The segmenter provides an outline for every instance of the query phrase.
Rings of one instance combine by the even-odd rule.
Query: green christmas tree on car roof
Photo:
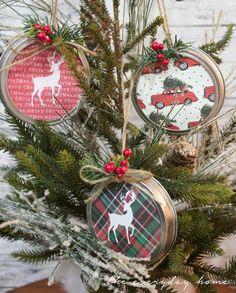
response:
[[[192,86],[177,78],[172,76],[173,75],[166,77],[163,83],[163,86],[165,90],[178,90],[182,91],[188,88],[192,88]]]

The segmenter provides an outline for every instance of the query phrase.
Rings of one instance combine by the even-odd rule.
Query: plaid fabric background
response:
[[[93,202],[91,211],[92,213],[92,223],[94,231],[100,241],[104,242],[104,244],[113,250],[121,253],[129,257],[142,258],[148,258],[157,249],[161,236],[161,226],[159,213],[154,200],[148,195],[142,191],[131,185],[121,183],[123,184],[112,184],[104,190],[98,198]],[[136,194],[136,200],[130,205],[134,215],[132,225],[135,227],[134,234],[130,239],[130,244],[128,244],[125,227],[120,225],[119,225],[116,231],[118,242],[117,244],[114,235],[114,230],[110,230],[110,242],[108,239],[108,229],[110,225],[109,213],[122,214],[126,214],[123,210],[124,206],[121,202],[120,195],[132,190]],[[129,236],[130,236],[132,229],[129,227]]]

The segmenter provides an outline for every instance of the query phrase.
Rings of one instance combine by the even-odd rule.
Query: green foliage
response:
[[[163,18],[159,16],[156,19],[145,28],[144,29],[140,34],[133,39],[129,41],[127,45],[123,48],[123,53],[125,54],[129,52],[131,50],[137,45],[148,35],[152,34],[153,30],[154,30],[163,23]]]
[[[152,121],[158,125],[159,125],[164,121],[165,121],[165,125],[170,125],[168,124],[172,123],[176,122],[176,120],[168,117],[168,118],[164,115],[161,113],[157,111],[153,111],[149,116],[149,117]]]
[[[169,255],[169,266],[171,270],[176,271],[180,271],[184,269],[185,263],[185,258],[184,247],[181,245],[176,245],[172,250]]]
[[[165,147],[164,145],[156,144],[147,144],[144,148],[140,147],[133,149],[133,154],[130,160],[130,165],[131,163],[132,168],[138,169],[142,169],[152,171],[155,169],[158,162],[164,153],[165,151]]]
[[[34,249],[32,250],[20,250],[12,253],[12,255],[22,262],[33,264],[42,264],[46,262],[55,260],[60,254],[60,249],[49,250],[43,249]]]
[[[158,167],[155,172],[156,176],[155,176],[163,185],[174,199],[186,201],[194,205],[210,205],[220,203],[227,203],[230,199],[233,193],[230,187],[226,184],[222,183],[222,177],[212,176],[212,174],[208,175],[193,175],[189,174],[188,170],[179,167],[177,168],[168,168]]]
[[[172,44],[169,39],[166,39],[162,42],[167,45],[168,49],[171,50],[171,49],[177,51],[175,52],[180,52],[188,48],[189,47],[191,47],[192,43],[192,42],[185,43],[185,42],[180,39],[179,40],[176,34],[174,40],[174,41]]]
[[[172,76],[168,76],[164,81],[164,87],[166,90],[171,89],[178,89],[182,90],[187,88],[191,88],[193,87],[187,84],[181,80],[177,78],[175,78]]]
[[[59,38],[63,40],[64,42],[68,41],[69,42],[83,43],[84,39],[81,33],[81,26],[79,25],[70,25],[70,26],[66,23],[59,23],[57,27],[54,27],[52,24],[51,26],[53,33],[52,37],[55,39]],[[34,28],[34,24],[39,23],[43,26],[46,25],[50,25],[50,22],[48,18],[42,19],[41,20],[39,16],[35,17],[30,16],[26,18],[24,18],[23,26],[24,25],[23,29],[25,33],[26,33],[30,36],[35,35],[36,30]]]
[[[165,49],[161,51],[164,56],[164,58],[172,60],[175,60],[181,57],[182,55],[181,53],[182,51],[190,46],[190,43],[184,43],[182,40],[178,39],[175,35],[175,41],[173,45],[166,39],[164,42],[167,46],[167,49]],[[141,63],[144,65],[152,65],[156,63],[157,61],[157,52],[151,48],[147,47],[146,47],[144,51],[144,53],[141,57]]]
[[[208,117],[210,113],[212,110],[212,106],[206,105],[204,105],[201,109],[201,116],[204,117]]]
[[[210,42],[202,45],[202,46],[199,47],[208,54],[219,64],[222,62],[221,57],[220,59],[219,54],[223,52],[229,44],[233,36],[234,26],[234,24],[229,24],[225,33],[219,41],[215,42]]]

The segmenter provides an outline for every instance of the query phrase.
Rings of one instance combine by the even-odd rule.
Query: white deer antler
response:
[[[120,201],[121,201],[122,203],[125,198],[125,194],[124,196],[123,191],[119,196]]]
[[[137,198],[137,197],[133,190],[131,190],[131,192],[129,194],[131,198],[131,202],[133,203]]]
[[[64,62],[64,58],[60,55],[60,58],[58,62],[56,63],[59,65],[60,65]]]
[[[48,54],[48,58],[47,59],[50,64],[56,63],[52,60],[54,60],[57,53],[55,50],[52,55],[51,53]]]

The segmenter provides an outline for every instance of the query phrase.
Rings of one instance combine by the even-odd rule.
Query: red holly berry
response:
[[[121,169],[121,173],[124,174],[128,171],[128,167],[126,166],[122,166]]]
[[[145,74],[150,73],[151,70],[149,66],[145,66],[147,67],[144,67],[142,73]]]
[[[163,65],[167,66],[169,64],[169,60],[168,59],[164,59],[162,62]]]
[[[157,56],[157,57],[159,60],[164,59],[164,55],[161,53],[160,52]]]
[[[151,48],[156,51],[159,49],[159,43],[155,41],[153,41],[151,45]]]
[[[159,45],[158,43],[158,48],[159,50],[163,50],[164,48],[164,44],[160,43]]]
[[[37,32],[37,37],[40,41],[45,42],[45,39],[47,36],[45,32],[39,32],[38,34]]]
[[[123,155],[127,158],[128,158],[132,156],[132,150],[130,148],[126,148],[125,150],[124,148]]]
[[[123,176],[123,174],[119,173],[121,174],[117,174],[117,176],[120,180]]]
[[[40,23],[36,23],[35,25],[34,23],[34,28],[38,30],[41,29],[42,29],[42,27]]]
[[[52,38],[47,35],[46,34],[45,41],[45,42],[50,43],[52,42]]]
[[[123,174],[121,172],[121,168],[120,167],[116,167],[115,172],[117,175],[119,174]]]
[[[49,25],[47,25],[42,28],[44,32],[48,33],[46,34],[51,34],[52,33],[51,28]]]
[[[115,164],[112,162],[108,163],[104,166],[104,168],[105,172],[108,173],[112,173],[115,169]]]
[[[128,161],[126,160],[122,160],[121,162],[121,166],[123,166],[127,167],[128,163]]]

